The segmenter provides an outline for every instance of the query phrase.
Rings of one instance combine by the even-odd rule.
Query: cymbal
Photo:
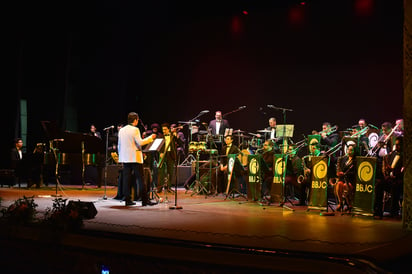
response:
[[[204,130],[199,130],[198,133],[199,134],[201,135],[208,134],[208,131]]]
[[[234,130],[233,133],[245,133],[245,131],[243,131],[239,129],[240,130]]]
[[[272,131],[270,130],[264,129],[262,130],[257,130],[257,132],[265,133],[269,133]]]

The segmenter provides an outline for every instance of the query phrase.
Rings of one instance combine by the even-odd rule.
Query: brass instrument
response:
[[[384,145],[386,145],[389,140],[393,134],[397,129],[400,125],[401,124],[397,124],[390,132],[388,135],[382,135],[379,139],[375,146],[371,149],[369,151],[367,156],[375,156],[380,148],[381,148],[382,143]],[[384,139],[382,138],[385,137]]]
[[[312,132],[312,134],[317,134],[322,135],[320,134],[327,133],[325,134],[329,135],[337,131],[338,129],[338,128],[336,125],[332,127],[329,130],[325,131],[323,130],[319,132],[315,131]]]
[[[366,127],[350,136],[351,137],[360,137],[360,136],[365,134],[365,133],[369,131],[369,127],[367,125]]]
[[[299,175],[297,179],[297,182],[300,184],[309,179],[310,171],[311,170],[307,167],[306,162],[305,160],[309,157],[313,156],[311,155],[305,155],[302,159],[303,170],[304,174],[303,175]]]
[[[327,151],[323,154],[325,154],[325,156],[329,156],[334,154],[342,149],[342,141],[340,142],[333,147],[332,147]]]

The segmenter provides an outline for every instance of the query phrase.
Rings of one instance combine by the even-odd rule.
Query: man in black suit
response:
[[[230,127],[229,124],[229,122],[225,119],[222,118],[222,114],[221,111],[216,111],[215,114],[215,119],[209,122],[209,128],[210,130],[212,135],[222,135],[222,137],[225,133],[225,130]]]
[[[21,181],[25,174],[24,166],[24,162],[23,161],[25,156],[23,152],[23,141],[21,138],[17,138],[16,140],[15,138],[15,144],[11,151],[10,160],[11,158],[11,167],[14,171],[15,177],[15,184],[18,184],[19,187],[21,187]]]
[[[218,175],[218,179],[217,192],[221,193],[225,192],[227,185],[228,161],[228,155],[233,154],[238,154],[236,155],[243,154],[237,146],[233,144],[233,138],[230,134],[225,137],[225,144],[221,151],[221,157],[220,167]],[[235,162],[233,169],[232,181],[235,181],[231,183],[232,187],[229,189],[235,189],[243,194],[247,194],[246,184],[245,180],[243,176],[244,168],[237,156]]]

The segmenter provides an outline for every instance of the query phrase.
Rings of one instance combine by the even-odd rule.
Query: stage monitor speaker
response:
[[[92,219],[97,215],[97,211],[93,203],[93,202],[76,201],[70,200],[67,206],[68,210],[77,210],[82,218],[85,219]]]
[[[177,182],[178,186],[183,186],[185,182],[190,176],[194,174],[192,171],[192,167],[190,166],[178,166],[177,169]],[[171,184],[174,185],[174,183]]]

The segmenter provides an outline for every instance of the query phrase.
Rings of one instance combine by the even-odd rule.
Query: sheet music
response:
[[[149,149],[149,151],[158,151],[156,150],[160,149],[160,147],[162,144],[163,139],[162,138],[158,138],[156,139],[155,139]]]

